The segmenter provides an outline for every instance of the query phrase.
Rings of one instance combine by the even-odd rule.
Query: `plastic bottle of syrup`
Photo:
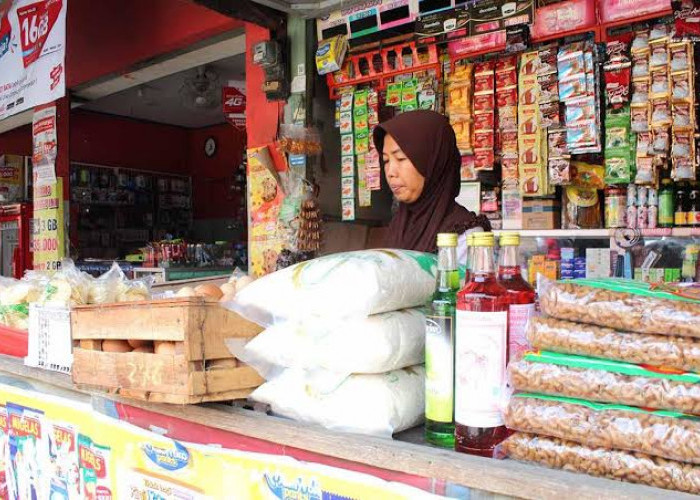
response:
[[[526,328],[529,318],[535,314],[535,303],[536,293],[529,283],[523,279],[519,259],[519,253],[520,237],[518,233],[502,233],[500,239],[500,248],[498,272],[498,281],[508,291],[509,301],[508,327],[509,333],[509,362],[520,359],[524,352],[530,348],[526,338]]]
[[[471,278],[457,296],[455,344],[455,451],[493,458],[494,447],[509,435],[500,410],[502,395],[505,387],[506,367],[508,352],[508,310],[509,304],[508,291],[498,282],[493,255],[494,239],[493,233],[476,233],[474,237],[474,247]]]
[[[458,234],[438,234],[437,240],[438,250],[438,273],[436,290],[426,315],[426,337],[425,341],[426,373],[425,399],[426,409],[425,439],[431,444],[452,449],[454,445],[454,338],[456,295],[460,287],[460,280],[457,259],[457,250]]]

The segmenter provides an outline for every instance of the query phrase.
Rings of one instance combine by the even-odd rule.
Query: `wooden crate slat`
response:
[[[236,389],[251,388],[257,387],[265,381],[251,366],[241,366],[236,368],[224,369],[216,369],[203,372],[197,372],[193,373],[193,384],[194,394],[198,395],[202,394],[224,392]]]
[[[199,308],[187,318],[190,322],[188,330],[194,334],[187,336],[186,352],[189,352],[191,360],[224,358],[232,356],[225,343],[227,338],[250,338],[254,337],[263,331],[262,327],[245,319],[236,313],[223,308],[217,303],[209,303]],[[207,332],[204,336],[204,354],[202,358],[201,332]]]
[[[184,355],[160,355],[145,353],[118,353],[94,351],[77,348],[74,351],[73,381],[77,384],[95,385],[103,387],[122,388],[142,390],[152,390],[177,394],[188,394],[190,390],[190,377],[188,371],[188,362]]]
[[[158,301],[132,303],[131,307],[124,307],[124,304],[113,304],[98,306],[86,306],[75,308],[71,315],[71,322],[73,339],[130,339],[180,341],[185,340],[185,329],[187,314],[190,305],[182,304],[162,303]]]

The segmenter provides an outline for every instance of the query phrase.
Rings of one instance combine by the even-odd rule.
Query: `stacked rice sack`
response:
[[[506,426],[519,432],[504,442],[504,450],[512,458],[585,473],[692,493],[700,493],[700,331],[700,301],[683,295],[682,290],[662,291],[643,283],[623,280],[580,281],[573,283],[545,283],[540,290],[540,304],[545,317],[533,319],[528,328],[528,339],[536,350],[508,368],[510,383],[517,392],[509,402],[506,412]]]
[[[424,317],[420,308],[429,301],[435,288],[436,263],[434,255],[398,250],[368,250],[331,255],[295,265],[259,279],[237,294],[233,301],[224,305],[268,329],[251,340],[230,339],[227,344],[233,355],[258,370],[267,381],[250,396],[252,400],[269,404],[275,414],[336,430],[389,437],[393,434],[420,424],[424,416]]]

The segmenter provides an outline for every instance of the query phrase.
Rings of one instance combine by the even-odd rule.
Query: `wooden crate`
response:
[[[235,359],[224,344],[227,338],[251,338],[263,331],[261,327],[222,307],[218,303],[199,298],[180,298],[176,299],[75,307],[71,315],[72,338],[74,342],[72,376],[74,383],[80,386],[105,389],[125,396],[156,402],[186,404],[244,398],[264,381],[255,370]],[[123,353],[105,352],[101,350],[101,341],[106,339],[171,341],[180,343],[176,354],[160,354],[133,352]],[[216,361],[226,360],[227,367],[213,367]]]

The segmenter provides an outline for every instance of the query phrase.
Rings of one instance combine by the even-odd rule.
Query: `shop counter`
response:
[[[194,406],[180,406],[144,403],[102,393],[75,389],[69,376],[23,366],[21,359],[0,356],[0,394],[5,398],[18,391],[39,401],[46,394],[74,402],[76,407],[89,405],[89,410],[102,419],[107,418],[148,430],[154,437],[165,436],[180,442],[208,445],[202,449],[219,450],[224,449],[247,453],[256,460],[277,461],[281,455],[301,467],[322,466],[323,474],[352,471],[351,477],[366,486],[378,482],[387,487],[387,493],[381,498],[412,498],[410,493],[406,496],[392,495],[397,491],[404,495],[406,486],[454,498],[509,498],[558,499],[569,497],[580,499],[616,498],[631,499],[679,499],[692,496],[675,492],[555,470],[508,460],[494,460],[464,455],[419,444],[423,434],[416,429],[403,434],[396,440],[334,432],[230,405],[214,404]],[[378,494],[374,493],[359,494],[353,498],[365,498]]]

